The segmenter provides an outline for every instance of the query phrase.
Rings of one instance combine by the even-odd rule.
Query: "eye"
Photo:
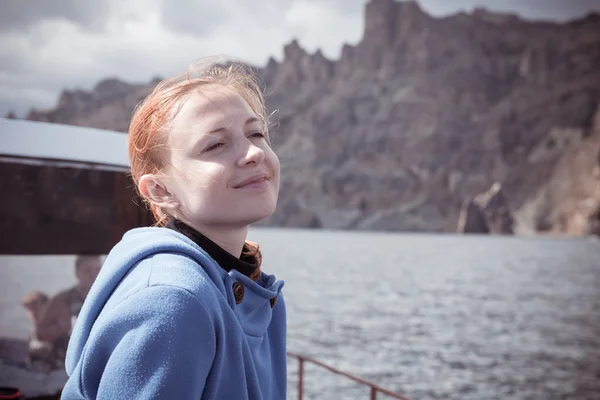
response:
[[[265,138],[265,136],[262,132],[258,131],[257,131],[250,134],[249,137],[258,138]]]
[[[224,145],[224,143],[220,142],[212,145],[211,145],[203,150],[203,152],[207,152],[215,150],[220,147]]]

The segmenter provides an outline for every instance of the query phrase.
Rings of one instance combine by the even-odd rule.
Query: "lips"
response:
[[[243,187],[261,183],[265,181],[269,180],[269,176],[266,174],[262,173],[260,174],[254,175],[234,185],[233,188],[236,189],[243,188]]]

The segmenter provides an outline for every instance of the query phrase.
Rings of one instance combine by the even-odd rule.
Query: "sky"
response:
[[[45,109],[54,107],[62,90],[91,89],[101,79],[113,77],[130,82],[147,82],[154,77],[183,72],[189,64],[204,56],[228,55],[258,66],[265,65],[270,56],[281,61],[284,45],[296,38],[302,47],[311,53],[319,49],[329,58],[336,60],[344,43],[356,44],[362,36],[365,0],[92,0],[0,0],[0,117],[13,110],[23,117],[30,108]],[[495,11],[516,13],[527,19],[564,21],[582,16],[592,10],[600,11],[600,0],[419,0],[420,7],[433,16],[443,16],[482,7]]]

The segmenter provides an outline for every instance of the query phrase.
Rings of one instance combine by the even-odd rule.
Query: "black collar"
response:
[[[193,241],[213,258],[222,268],[228,272],[233,269],[237,270],[247,276],[249,276],[255,271],[258,266],[258,262],[256,257],[241,255],[239,259],[235,257],[208,238],[190,226],[176,219],[170,219],[165,227],[176,231],[183,234]],[[244,251],[248,248],[244,245]]]

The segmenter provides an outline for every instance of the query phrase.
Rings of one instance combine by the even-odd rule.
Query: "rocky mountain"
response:
[[[600,15],[594,14],[567,23],[531,22],[510,14],[492,13],[482,9],[441,18],[430,17],[415,1],[371,0],[365,7],[364,37],[356,46],[344,45],[339,60],[328,60],[319,51],[310,55],[295,40],[285,46],[282,62],[270,59],[266,66],[256,69],[266,84],[269,108],[274,111],[272,136],[282,164],[282,186],[278,212],[264,224],[280,226],[419,231],[456,231],[461,205],[499,182],[516,233],[558,233],[578,235],[600,233],[600,28]],[[93,91],[64,92],[54,110],[32,111],[26,118],[125,131],[133,108],[158,81],[138,85],[111,79],[100,82]]]

